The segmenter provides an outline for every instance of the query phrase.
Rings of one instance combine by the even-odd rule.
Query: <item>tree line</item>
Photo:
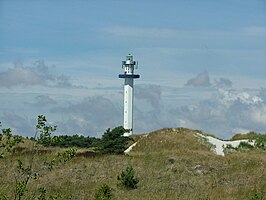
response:
[[[33,137],[29,139],[33,140],[37,140],[38,143],[46,147],[52,147],[71,148],[75,147],[82,148],[93,148],[93,150],[99,152],[103,154],[110,153],[118,154],[122,154],[127,147],[128,143],[132,139],[123,135],[128,131],[121,126],[116,127],[113,129],[108,128],[103,134],[101,138],[79,135],[75,134],[76,135],[67,135],[51,136],[54,131],[56,130],[56,126],[50,126],[46,125],[46,127],[40,134],[39,138]],[[42,120],[46,120],[45,116],[38,116],[41,117],[45,117]]]

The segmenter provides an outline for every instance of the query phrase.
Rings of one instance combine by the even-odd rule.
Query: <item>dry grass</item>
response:
[[[250,199],[255,193],[266,196],[266,159],[265,152],[257,150],[248,152],[227,154],[225,157],[218,156],[212,153],[208,147],[194,135],[195,131],[188,129],[176,128],[178,129],[164,129],[150,133],[148,136],[135,137],[140,141],[128,155],[112,155],[85,157],[77,157],[65,165],[58,166],[52,171],[43,168],[42,163],[46,160],[50,159],[61,149],[52,149],[51,152],[37,155],[34,163],[34,169],[40,172],[40,177],[36,180],[30,180],[29,191],[33,194],[37,187],[45,187],[48,194],[58,195],[59,199],[92,199],[96,189],[103,183],[107,184],[112,188],[115,199],[130,199],[135,200],[146,199],[159,200],[166,199]],[[0,160],[0,191],[7,193],[12,200],[12,191],[14,191],[14,187],[16,171],[16,159],[24,160],[25,163],[29,162],[30,155],[18,153]],[[136,172],[136,176],[140,179],[137,190],[128,190],[117,187],[117,177],[128,165],[132,165]]]

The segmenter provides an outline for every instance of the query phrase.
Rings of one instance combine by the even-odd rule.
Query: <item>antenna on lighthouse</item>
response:
[[[122,68],[124,69],[124,73],[123,74],[119,74],[119,78],[121,78],[125,79],[124,84],[124,127],[127,131],[128,129],[128,133],[125,133],[124,136],[128,136],[133,134],[133,105],[134,83],[134,79],[140,78],[140,75],[136,74],[134,74],[134,69],[136,69],[138,64],[137,62],[133,60],[133,56],[130,54],[128,54],[125,61],[122,61]]]

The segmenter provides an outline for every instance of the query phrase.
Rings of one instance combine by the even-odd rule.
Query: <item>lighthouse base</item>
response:
[[[124,137],[127,137],[133,134],[132,130],[123,134]]]

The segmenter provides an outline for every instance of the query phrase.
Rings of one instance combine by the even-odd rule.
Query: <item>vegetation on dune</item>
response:
[[[40,138],[38,138],[38,143],[44,145],[42,146],[51,147],[57,147],[66,148],[70,147],[85,148],[90,148],[103,154],[110,153],[118,154],[122,154],[127,147],[129,142],[133,140],[132,138],[122,136],[128,131],[125,129],[121,126],[120,126],[111,130],[110,128],[106,130],[102,136],[102,138],[89,137],[80,136],[76,134],[72,136],[64,135],[51,137],[51,133],[48,132],[50,131],[54,131],[56,127],[51,127],[47,128],[46,132],[40,134]],[[35,140],[32,137],[31,140]]]
[[[261,134],[259,134],[255,132],[248,132],[250,133],[242,134],[235,134],[230,140],[234,141],[232,140],[250,139],[254,139],[258,137],[259,135],[263,135]]]
[[[229,145],[226,147],[226,151],[228,152],[253,150],[258,149],[260,149],[266,151],[266,134],[261,134],[253,132],[250,132],[246,134],[238,134],[234,135],[231,139],[232,141],[235,140],[241,140],[246,139],[249,141],[255,143],[252,145],[246,142],[241,142],[239,146],[235,148]]]
[[[74,147],[85,148],[89,148],[98,146],[100,139],[99,138],[91,137],[87,137],[80,135],[74,134],[76,135],[69,136],[71,135],[61,135],[56,137],[59,139],[51,143],[51,146],[55,146],[63,148]]]
[[[125,155],[121,154],[122,150],[128,145],[129,139],[121,136],[123,131],[120,127],[112,130],[108,129],[102,138],[96,141],[98,148],[94,147],[94,151],[106,149],[100,156],[75,157],[72,150],[54,146],[52,139],[51,146],[45,146],[24,139],[24,143],[15,144],[9,153],[1,147],[4,156],[0,161],[0,199],[14,199],[14,193],[17,185],[16,178],[19,174],[23,177],[27,176],[27,167],[31,165],[31,176],[25,189],[21,199],[127,199],[131,200],[150,199],[156,200],[169,199],[266,199],[266,162],[265,151],[261,148],[255,148],[248,151],[239,151],[228,154],[224,157],[218,156],[212,153],[209,146],[200,138],[196,136],[197,131],[183,128],[167,129],[158,130],[146,135],[134,136],[134,140],[138,140],[137,144],[129,154]],[[75,146],[77,153],[89,150]],[[31,147],[35,143],[34,159],[32,159]],[[133,190],[127,189],[126,185],[132,185]],[[18,173],[18,168],[26,174]],[[122,179],[125,185],[121,188]],[[77,137],[72,137],[79,143]],[[37,141],[41,137],[35,137]],[[121,140],[121,137],[128,141]],[[23,151],[18,151],[18,147]],[[19,159],[22,163],[17,163]]]
[[[23,160],[23,162],[21,158],[17,159],[17,166],[14,174],[14,188],[12,191],[15,191],[9,195],[7,195],[1,191],[2,189],[0,188],[0,199],[6,199],[11,198],[20,200],[24,198],[27,199],[33,199],[37,198],[36,191],[40,192],[38,199],[45,199],[46,192],[46,188],[40,187],[34,192],[29,192],[28,187],[31,181],[35,181],[38,179],[39,175],[38,171],[34,169],[34,160],[36,152],[39,147],[38,144],[45,145],[43,146],[48,146],[57,139],[51,137],[51,133],[56,130],[56,126],[52,126],[48,125],[45,116],[39,115],[37,121],[35,135],[31,146],[30,153],[28,158]],[[17,144],[23,142],[22,137],[12,135],[11,129],[2,129],[2,134],[0,134],[0,138],[1,138],[0,142],[0,146],[4,152],[1,152],[1,158],[3,158],[4,153],[10,153],[13,147]],[[56,155],[48,165],[50,170],[52,169],[55,164],[60,163],[65,163],[75,156],[75,149],[70,149],[66,151]],[[13,160],[14,154],[14,150],[11,155],[11,161],[15,161]],[[51,195],[49,198],[50,199],[54,198]],[[13,165],[13,162],[9,163]]]
[[[126,148],[127,142],[131,139],[122,136],[127,131],[122,127],[118,127],[112,130],[108,129],[103,135],[102,139],[80,137],[75,136],[70,138],[73,140],[68,141],[69,137],[60,137],[56,136],[52,137],[52,133],[56,130],[56,126],[48,125],[45,115],[39,115],[37,121],[35,134],[31,141],[31,148],[16,146],[18,144],[24,142],[22,136],[13,136],[10,128],[6,129],[2,129],[2,133],[0,135],[0,158],[4,158],[6,154],[11,160],[10,164],[13,164],[15,155],[17,152],[20,158],[22,152],[28,152],[26,157],[22,162],[21,158],[17,159],[17,168],[15,169],[13,193],[6,195],[2,188],[0,186],[0,199],[8,199],[8,197],[16,199],[50,199],[57,199],[58,196],[51,195],[47,198],[47,191],[45,187],[39,187],[29,191],[30,183],[39,179],[39,170],[35,169],[34,165],[38,165],[41,163],[34,163],[37,157],[36,153],[41,152],[49,152],[48,150],[40,151],[42,147],[66,146],[78,146],[87,147],[92,144],[101,154],[121,154]],[[56,154],[42,161],[42,168],[51,171],[55,169],[55,166],[59,166],[68,162],[74,158],[76,154],[76,149],[71,148]],[[7,169],[11,166],[5,167]],[[38,197],[37,193],[40,193]]]

